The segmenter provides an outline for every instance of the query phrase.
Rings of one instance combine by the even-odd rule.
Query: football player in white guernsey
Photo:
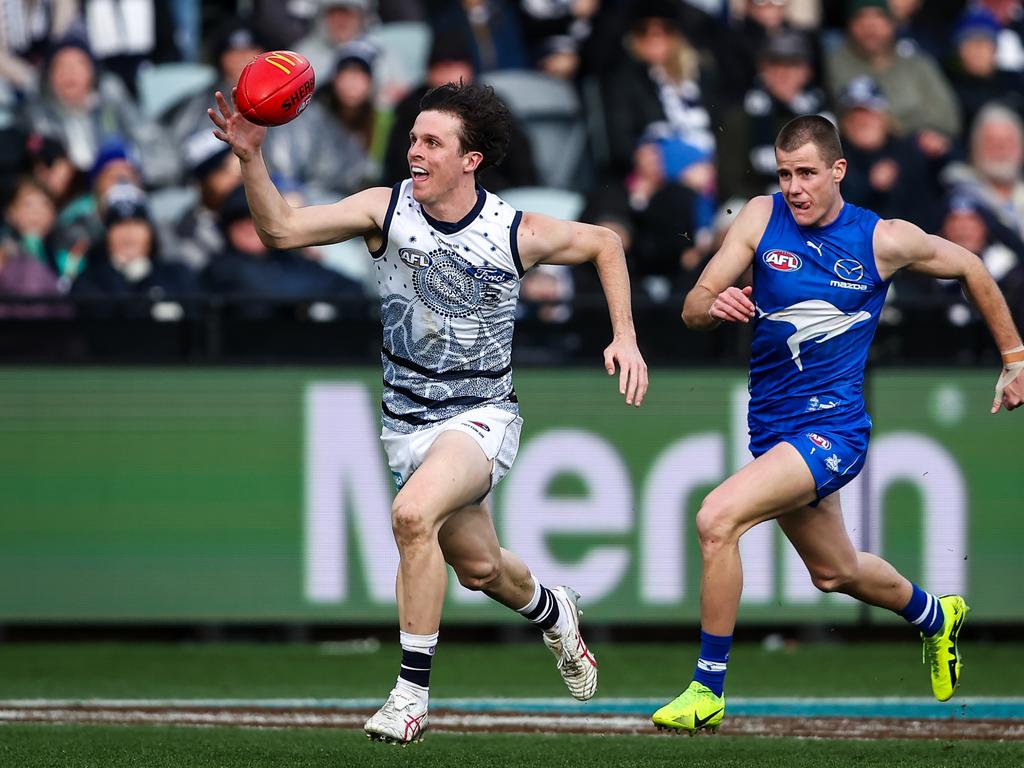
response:
[[[400,556],[396,587],[403,654],[399,677],[385,704],[363,726],[369,738],[401,744],[420,739],[427,728],[429,676],[446,588],[446,561],[466,588],[479,590],[538,625],[571,694],[582,701],[594,696],[598,665],[579,633],[578,595],[568,587],[545,588],[516,556],[500,547],[485,499],[493,486],[508,470],[516,453],[521,423],[509,365],[515,304],[524,272],[537,264],[595,264],[609,305],[613,337],[603,356],[608,375],[619,371],[618,386],[628,405],[641,406],[648,384],[647,368],[637,346],[631,313],[629,281],[621,242],[610,229],[514,210],[476,184],[476,172],[503,159],[509,140],[509,111],[488,86],[449,83],[427,93],[409,137],[410,178],[392,188],[371,188],[329,205],[291,207],[272,183],[260,150],[266,129],[248,122],[218,91],[217,108],[208,110],[217,137],[229,144],[239,159],[250,208],[262,241],[273,248],[296,248],[362,237],[376,265],[384,328],[383,360],[385,379],[382,440],[399,490],[392,505],[392,525]]]

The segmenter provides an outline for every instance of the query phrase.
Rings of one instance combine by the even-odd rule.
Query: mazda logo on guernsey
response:
[[[800,269],[802,265],[802,261],[799,256],[791,252],[777,249],[773,249],[764,253],[763,260],[766,265],[778,271],[787,272],[795,271]]]
[[[864,268],[862,264],[852,259],[839,259],[834,266],[834,271],[837,276],[843,280],[858,282],[863,279],[864,273]]]
[[[831,442],[827,439],[815,433],[807,433],[807,437],[816,445],[825,450],[830,450],[832,446]]]

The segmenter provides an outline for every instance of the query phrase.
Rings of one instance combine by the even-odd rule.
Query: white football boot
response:
[[[427,698],[419,699],[408,692],[397,687],[391,691],[385,704],[364,723],[364,731],[371,740],[403,745],[420,741],[428,728],[427,707]]]
[[[557,659],[556,665],[571,695],[578,700],[585,701],[593,697],[596,691],[598,671],[596,659],[588,649],[580,632],[579,619],[582,613],[577,604],[581,596],[572,589],[564,586],[560,586],[550,590],[559,607],[560,615],[559,623],[551,630],[546,630],[542,633],[544,642]]]

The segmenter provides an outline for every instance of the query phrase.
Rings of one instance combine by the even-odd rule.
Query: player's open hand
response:
[[[1024,361],[1005,364],[995,388],[995,396],[990,413],[996,414],[1002,406],[1008,410],[1012,410],[1024,404]]]
[[[622,337],[614,339],[604,352],[604,358],[606,369],[609,375],[614,375],[617,364],[619,371],[619,392],[625,396],[627,405],[640,406],[648,387],[648,375],[647,366],[636,344],[635,338]]]
[[[752,286],[747,286],[741,289],[734,286],[730,286],[715,298],[708,310],[709,316],[718,321],[731,322],[747,322],[755,316],[755,306],[749,298],[752,292]]]
[[[266,128],[255,124],[245,119],[237,109],[236,89],[232,88],[232,104],[229,105],[222,92],[218,91],[214,94],[218,109],[208,108],[207,113],[216,127],[213,132],[216,137],[230,145],[234,153],[243,162],[250,160],[264,140]]]

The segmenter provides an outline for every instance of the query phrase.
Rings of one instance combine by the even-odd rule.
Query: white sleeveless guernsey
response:
[[[518,402],[511,382],[511,350],[522,269],[516,238],[522,214],[492,194],[478,187],[476,205],[459,223],[434,221],[413,197],[411,178],[394,186],[383,226],[384,242],[372,255],[381,304],[383,379],[382,420],[384,427],[405,434],[428,428],[474,408],[492,406],[518,416]]]

